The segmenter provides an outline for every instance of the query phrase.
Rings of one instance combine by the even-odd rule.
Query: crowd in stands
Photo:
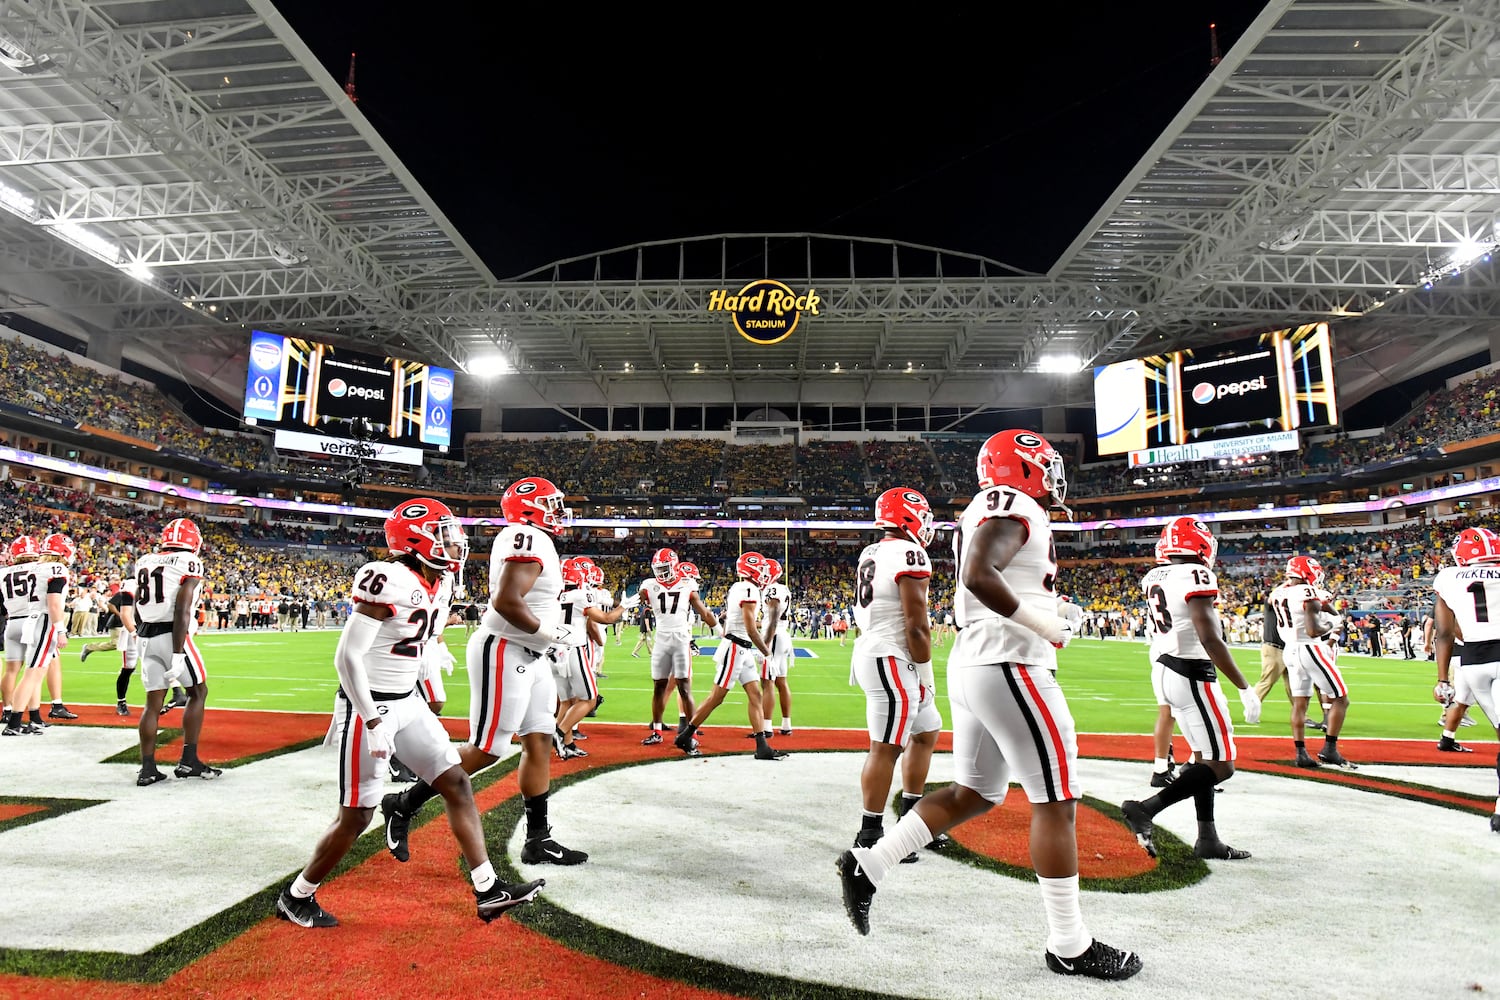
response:
[[[881,491],[898,486],[917,485],[933,493],[940,480],[934,462],[932,453],[923,441],[873,441],[866,444],[865,451],[871,476],[877,483],[877,490]],[[976,451],[978,442],[966,442],[971,453],[969,464],[973,465],[972,452]]]
[[[623,439],[606,439],[597,441],[587,460],[582,477],[586,490],[609,494],[638,493],[640,481],[655,479],[657,446],[655,442]]]
[[[545,474],[563,489],[576,488],[580,485],[580,471],[594,441],[581,435],[578,439],[513,440],[493,438],[470,438],[464,444],[464,454],[468,469],[468,479],[476,491],[498,492],[511,482],[529,475]]]
[[[728,478],[730,495],[787,495],[789,481],[794,478],[795,460],[794,447],[790,444],[780,445],[752,445],[728,447],[725,452],[724,475]]]
[[[864,483],[868,477],[860,446],[857,442],[816,440],[805,443],[799,448],[797,458],[797,474],[802,484],[802,495],[825,496],[862,496],[868,494]]]

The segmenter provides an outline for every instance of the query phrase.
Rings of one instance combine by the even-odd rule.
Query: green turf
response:
[[[319,632],[203,634],[197,640],[208,666],[212,707],[330,712],[336,679],[331,659],[338,633],[332,629]],[[1060,676],[1080,732],[1149,733],[1156,712],[1142,643],[1079,639],[1060,654]],[[1343,735],[1353,737],[1436,738],[1439,708],[1430,697],[1436,674],[1430,662],[1343,656],[1340,661],[1353,701]],[[790,674],[795,726],[861,728],[864,722],[862,693],[847,684],[853,641],[842,647],[835,640],[797,640],[796,645],[816,652],[816,658],[797,657]],[[606,696],[598,717],[604,721],[649,722],[649,657],[643,648],[639,659],[629,656],[636,632],[622,633],[622,646],[607,643],[601,692]],[[97,652],[80,664],[76,639],[64,654],[66,699],[71,703],[113,703],[119,653]],[[1226,688],[1236,726],[1243,735],[1284,735],[1290,710],[1279,685],[1268,698],[1262,724],[1244,727],[1236,693]],[[462,665],[446,680],[449,702],[444,715],[462,717],[468,712],[468,685]],[[736,691],[710,722],[724,725],[745,725],[744,695]],[[712,660],[700,656],[695,663],[694,689],[701,698],[712,680]],[[1259,675],[1259,647],[1233,650],[1252,683]],[[462,661],[464,629],[452,628],[446,638]],[[940,692],[947,689],[942,677],[949,647],[940,647],[935,657]],[[1479,725],[1464,732],[1468,739],[1486,739],[1493,733],[1479,716]],[[138,679],[129,692],[133,706],[143,701]],[[945,721],[951,718],[945,697],[938,702]],[[669,722],[675,722],[675,708],[669,708]]]

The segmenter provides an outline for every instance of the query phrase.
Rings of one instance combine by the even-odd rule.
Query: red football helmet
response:
[[[1192,516],[1179,516],[1164,526],[1157,551],[1158,557],[1182,556],[1199,558],[1206,567],[1213,567],[1217,549],[1217,540],[1206,525]]]
[[[161,549],[176,549],[185,550],[195,554],[200,550],[202,542],[201,534],[194,522],[186,518],[176,518],[165,525],[161,534],[160,545]]]
[[[672,549],[664,547],[657,550],[652,557],[651,565],[654,576],[660,583],[669,584],[677,577],[679,562],[678,554]]]
[[[1169,561],[1163,550],[1165,543],[1165,538],[1159,538],[1155,544],[1155,562],[1159,565],[1167,564]]]
[[[41,547],[36,538],[29,535],[23,535],[14,539],[8,546],[8,556],[12,562],[37,558],[41,553]]]
[[[932,511],[929,502],[920,492],[903,487],[886,490],[876,500],[874,526],[902,531],[913,541],[925,547],[930,544],[934,535]]]
[[[782,564],[777,560],[773,558],[767,557],[766,562],[767,566],[762,576],[760,584],[763,587],[767,587],[773,584],[781,577],[783,570]]]
[[[1325,578],[1325,571],[1317,560],[1308,556],[1295,556],[1289,559],[1287,566],[1287,572],[1288,576],[1302,581],[1315,588],[1321,586]]]
[[[752,551],[748,551],[741,554],[736,561],[736,574],[741,579],[747,579],[759,586],[762,577],[767,568],[766,564],[767,560],[762,554]]]
[[[589,585],[589,572],[585,557],[573,557],[561,561],[561,573],[564,583],[570,587],[583,587]]]
[[[385,529],[388,550],[396,554],[410,554],[429,567],[456,573],[461,571],[468,556],[468,544],[462,525],[447,506],[434,498],[417,498],[400,505],[386,518]]]
[[[698,568],[695,563],[688,561],[678,562],[676,569],[679,577],[690,578],[696,580],[702,580]]]
[[[76,554],[76,547],[70,538],[60,533],[51,533],[42,540],[41,547],[43,553],[55,557],[64,564],[71,564]]]
[[[1050,499],[1057,505],[1062,505],[1066,496],[1067,483],[1062,458],[1048,442],[1033,432],[1022,430],[1009,430],[992,435],[979,450],[976,466],[978,484],[981,489],[1005,485],[1038,500]]]
[[[1470,527],[1463,530],[1454,544],[1452,550],[1455,561],[1460,567],[1476,563],[1500,561],[1500,536],[1490,529],[1479,527]]]
[[[584,557],[587,565],[589,585],[598,588],[602,588],[605,583],[605,575],[603,569],[587,557]]]
[[[511,484],[503,494],[501,504],[503,514],[507,522],[513,524],[523,523],[530,524],[553,535],[560,535],[571,521],[572,511],[564,506],[564,493],[549,480],[541,477],[528,477]]]

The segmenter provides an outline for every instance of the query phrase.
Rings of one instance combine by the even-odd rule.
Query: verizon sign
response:
[[[277,429],[274,435],[274,446],[278,449],[319,454],[346,459],[356,459],[419,466],[423,464],[423,453],[421,449],[378,442],[364,442],[341,438]]]

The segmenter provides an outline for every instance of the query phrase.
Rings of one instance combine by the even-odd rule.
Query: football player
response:
[[[509,908],[533,899],[544,884],[541,880],[516,884],[500,883],[488,858],[483,831],[469,779],[444,729],[415,688],[423,647],[443,625],[449,614],[447,579],[462,568],[468,549],[462,527],[446,505],[425,497],[400,504],[384,522],[390,559],[366,564],[355,574],[352,591],[354,610],[342,630],[334,658],[340,684],[325,745],[339,747],[339,815],[319,841],[307,866],[277,897],[276,916],[303,927],[332,927],[339,921],[320,907],[315,891],[369,825],[391,756],[397,753],[444,799],[451,827],[470,870],[478,916],[488,923]]]
[[[1287,644],[1285,652],[1292,695],[1291,727],[1296,749],[1296,766],[1317,769],[1319,762],[1352,770],[1356,768],[1337,749],[1337,740],[1350,703],[1347,687],[1336,664],[1336,656],[1329,642],[1337,620],[1331,613],[1331,604],[1318,593],[1326,574],[1316,559],[1308,556],[1295,556],[1288,560],[1286,580],[1272,591],[1270,600],[1277,619],[1278,632]],[[1327,696],[1325,741],[1315,760],[1307,753],[1304,737],[1309,701],[1314,689]]]
[[[778,698],[781,709],[780,735],[789,736],[793,733],[791,714],[791,697],[787,677],[793,651],[790,633],[790,595],[787,587],[779,582],[783,574],[782,563],[772,558],[767,558],[768,567],[763,592],[762,617],[765,641],[771,653],[764,658],[761,674],[763,690],[763,704],[762,711],[767,737],[771,735],[771,720]]]
[[[939,834],[1004,802],[1012,777],[1020,783],[1032,804],[1030,850],[1048,921],[1045,963],[1054,973],[1119,980],[1139,972],[1140,957],[1094,940],[1085,926],[1080,910],[1075,813],[1080,791],[1074,719],[1053,673],[1057,651],[1071,639],[1069,625],[1056,612],[1056,563],[1048,507],[1063,508],[1067,483],[1061,457],[1040,435],[1011,429],[989,437],[976,460],[978,490],[955,530],[957,638],[948,663],[949,694],[953,717],[955,783],[921,799],[874,847],[847,849],[837,860],[846,911],[860,934],[869,932],[869,911],[877,886],[904,858]]]
[[[943,724],[935,703],[931,624],[927,601],[931,567],[926,550],[934,535],[930,504],[919,491],[899,486],[881,493],[874,506],[874,526],[884,529],[884,536],[861,551],[855,576],[855,616],[860,632],[853,649],[850,681],[864,690],[870,746],[861,774],[862,820],[854,845],[868,848],[880,840],[897,757],[903,757],[899,816],[910,810],[923,796],[932,756]],[[924,846],[940,851],[951,843],[944,834]],[[915,852],[902,860],[916,861]]]
[[[471,701],[469,741],[458,749],[460,765],[470,776],[496,762],[517,733],[522,745],[518,779],[525,812],[526,834],[520,860],[526,864],[576,865],[587,861],[587,853],[567,848],[552,839],[548,816],[548,795],[557,692],[548,648],[576,645],[576,626],[563,623],[560,597],[563,581],[554,539],[565,531],[571,517],[562,493],[549,479],[528,476],[511,484],[502,495],[501,508],[507,523],[492,542],[489,579],[491,600],[465,651]],[[381,802],[388,846],[399,862],[409,860],[409,821],[426,801],[440,793],[424,778],[399,793],[385,795]]]
[[[657,622],[657,637],[651,660],[652,693],[650,734],[642,741],[643,746],[663,743],[665,704],[670,690],[675,688],[679,703],[678,734],[685,730],[696,709],[692,691],[692,637],[689,622],[691,614],[695,614],[712,628],[717,628],[718,619],[704,604],[699,593],[699,576],[696,564],[680,561],[672,548],[657,549],[652,558],[652,577],[641,584],[637,592],[638,599],[654,608]]]
[[[697,732],[736,684],[742,685],[747,695],[747,712],[756,743],[755,758],[759,760],[779,760],[789,755],[772,749],[767,739],[761,709],[763,702],[755,653],[768,656],[769,650],[759,631],[756,620],[761,598],[760,584],[768,570],[767,559],[758,552],[746,551],[736,561],[737,581],[729,588],[724,616],[717,629],[722,638],[714,654],[716,668],[714,684],[704,702],[698,706],[687,727],[676,735],[674,746],[688,754],[696,756],[698,749]]]
[[[592,710],[599,700],[596,666],[604,638],[601,626],[618,621],[628,609],[625,605],[604,611],[600,594],[593,586],[594,579],[602,580],[602,572],[588,557],[575,557],[561,563],[563,589],[559,597],[563,624],[570,627],[573,641],[557,652],[552,668],[557,691],[558,705],[553,740],[554,748],[560,760],[588,757],[588,753],[576,745],[576,726]]]
[[[1158,635],[1152,630],[1149,635],[1148,652],[1153,692],[1158,706],[1157,716],[1153,729],[1154,762],[1150,783],[1151,787],[1167,787],[1176,777],[1172,741],[1174,722],[1171,706],[1162,687],[1162,676],[1166,669],[1158,660]],[[1159,538],[1155,547],[1155,562],[1157,566],[1167,565],[1169,561],[1163,550],[1165,539]]]
[[[5,570],[4,581],[0,587],[7,616],[4,641],[5,655],[3,682],[4,720],[0,735],[11,736],[42,733],[45,728],[39,721],[28,723],[25,717],[30,695],[24,701],[16,696],[24,674],[24,637],[33,626],[34,618],[42,612],[42,599],[33,592],[36,581],[29,566],[42,557],[41,545],[34,536],[24,535],[16,538],[8,545],[7,553],[10,566]],[[60,592],[57,600],[48,602],[60,620],[62,599]]]
[[[159,719],[168,689],[179,683],[186,692],[181,760],[173,772],[177,778],[197,777],[212,780],[223,772],[203,762],[197,753],[206,704],[207,685],[204,662],[192,639],[194,617],[204,568],[199,556],[202,536],[193,521],[179,517],[164,525],[157,551],[137,558],[135,606],[142,678],[147,700],[139,725],[141,765],[136,784],[144,787],[167,779],[157,767],[155,758]]]
[[[10,729],[20,726],[22,708],[29,708],[30,722],[21,731],[38,735],[46,729],[40,713],[41,686],[68,640],[65,595],[71,580],[71,565],[75,556],[75,547],[68,537],[59,533],[52,533],[42,538],[36,558],[26,563],[24,569],[29,578],[27,585],[34,599],[31,613],[21,632],[21,652],[23,669],[12,694],[14,709]]]
[[[1216,786],[1232,777],[1236,755],[1232,722],[1216,672],[1221,672],[1239,689],[1246,722],[1258,723],[1262,704],[1231,656],[1214,604],[1219,592],[1213,568],[1218,543],[1205,524],[1190,516],[1181,516],[1165,525],[1157,552],[1169,561],[1147,572],[1142,581],[1153,638],[1151,648],[1155,664],[1163,667],[1159,680],[1154,681],[1195,756],[1163,790],[1145,801],[1126,800],[1121,807],[1124,819],[1145,851],[1154,858],[1153,817],[1170,805],[1192,797],[1197,811],[1198,833],[1193,849],[1199,858],[1243,860],[1251,853],[1231,847],[1218,838],[1214,817]]]
[[[1433,585],[1437,596],[1435,607],[1435,656],[1438,679],[1437,698],[1457,698],[1450,678],[1454,639],[1461,634],[1465,640],[1457,687],[1465,688],[1465,696],[1478,705],[1500,735],[1500,621],[1493,621],[1489,612],[1489,598],[1493,595],[1500,606],[1500,536],[1486,528],[1468,528],[1461,532],[1453,550],[1456,566],[1440,568]],[[1496,811],[1490,818],[1490,830],[1500,834],[1500,796],[1496,796]],[[1500,754],[1495,765],[1500,774]]]

